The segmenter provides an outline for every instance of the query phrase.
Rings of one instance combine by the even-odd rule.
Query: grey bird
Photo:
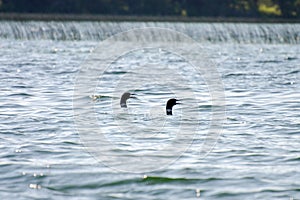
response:
[[[127,108],[127,100],[130,98],[137,98],[133,95],[136,95],[129,92],[125,92],[121,97],[120,102],[120,106],[123,108]]]

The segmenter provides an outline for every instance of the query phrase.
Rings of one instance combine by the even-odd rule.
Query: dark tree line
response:
[[[191,16],[214,17],[259,17],[266,16],[288,18],[300,18],[300,0],[0,0],[0,12],[29,13],[53,13],[76,14],[91,14],[114,15],[129,15],[160,16]],[[274,9],[278,9],[275,13]]]

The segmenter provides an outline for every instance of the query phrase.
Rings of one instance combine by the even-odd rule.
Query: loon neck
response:
[[[121,98],[120,102],[120,106],[123,108],[127,108],[127,102],[126,104],[127,99],[125,98]]]
[[[168,115],[172,115],[172,108],[167,108],[166,111],[167,116]]]
[[[121,102],[120,104],[121,108],[127,108],[127,105],[125,101],[125,103]]]

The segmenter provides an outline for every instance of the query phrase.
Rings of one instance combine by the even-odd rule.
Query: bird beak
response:
[[[130,98],[134,99],[138,99],[135,95],[137,94],[131,93],[130,96]]]
[[[176,104],[183,104],[179,102],[177,102],[181,100],[176,100]]]

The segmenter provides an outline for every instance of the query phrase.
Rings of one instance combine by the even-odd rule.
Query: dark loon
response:
[[[166,114],[168,115],[172,115],[172,109],[174,105],[179,104],[181,103],[178,103],[179,100],[172,98],[173,99],[169,99],[167,102],[166,107]]]
[[[130,98],[136,98],[136,97],[132,96],[136,94],[132,94],[128,92],[125,92],[121,97],[120,102],[120,106],[123,108],[127,108],[127,106],[126,101]]]

